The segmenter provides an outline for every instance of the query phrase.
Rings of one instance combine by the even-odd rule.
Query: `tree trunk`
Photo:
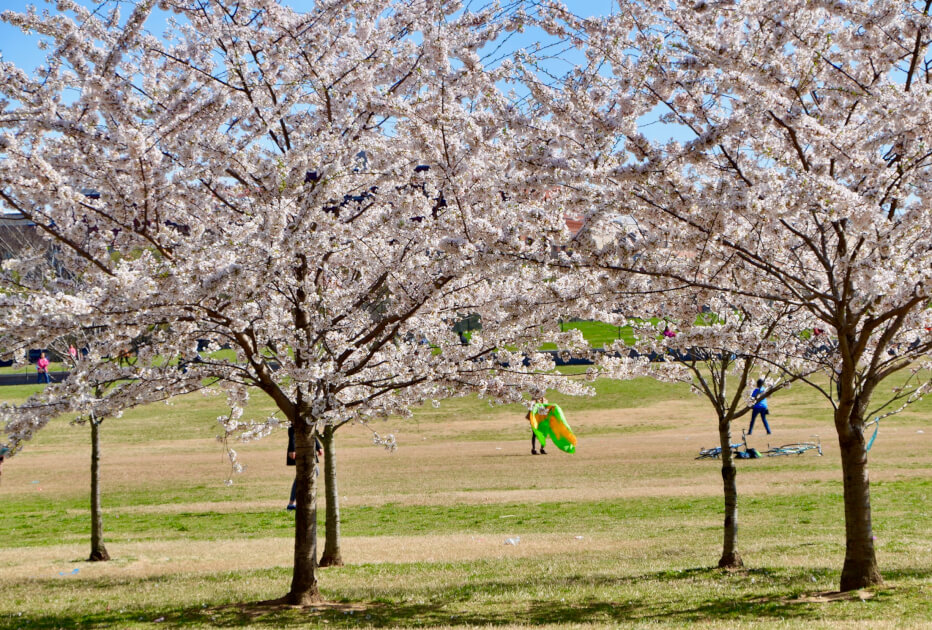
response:
[[[291,589],[284,599],[286,603],[301,606],[316,603],[322,600],[318,586],[317,545],[317,482],[315,472],[315,441],[316,425],[307,423],[302,416],[292,420],[295,431],[296,463],[296,496],[294,562]]]
[[[91,551],[88,561],[109,561],[110,557],[104,544],[100,495],[100,420],[92,417],[90,421],[92,449],[91,456]]]
[[[323,567],[343,565],[340,546],[340,527],[339,498],[337,482],[337,472],[335,454],[335,426],[326,426],[321,437],[324,453],[324,459],[326,507],[325,547],[319,565]]]
[[[846,536],[846,552],[839,589],[843,592],[880,584],[882,580],[877,563],[872,532],[869,478],[862,418],[856,418],[856,412],[852,410],[848,415],[843,407],[838,409],[836,419],[836,427],[841,429],[839,435],[843,474]]]
[[[726,418],[719,418],[719,431],[721,448],[723,489],[725,509],[723,551],[718,564],[719,568],[738,568],[743,566],[743,561],[737,550],[738,515],[737,502],[737,490],[736,479],[737,471],[731,449],[731,420]]]

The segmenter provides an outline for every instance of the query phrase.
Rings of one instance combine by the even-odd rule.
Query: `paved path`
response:
[[[0,386],[7,385],[15,385],[34,384],[38,383],[38,377],[37,372],[33,372],[6,374],[0,374]],[[63,380],[70,374],[66,371],[61,371],[57,372],[49,372],[50,377],[55,383]]]

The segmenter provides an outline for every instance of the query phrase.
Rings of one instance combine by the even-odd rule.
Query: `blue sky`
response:
[[[0,53],[5,61],[10,61],[28,72],[34,71],[36,67],[44,63],[46,52],[38,48],[38,37],[34,35],[25,35],[18,29],[0,20]],[[615,10],[617,0],[563,0],[569,9],[580,15],[590,16],[611,14]],[[673,126],[657,126],[655,122],[658,112],[653,112],[642,118],[647,136],[665,140],[672,137],[681,140],[691,137],[691,134]],[[31,4],[39,11],[55,12],[55,6],[41,0],[0,0],[0,10],[25,11]],[[534,42],[532,30],[524,34],[513,37],[508,47],[514,49],[531,46]],[[309,0],[282,0],[296,7],[307,6],[311,4]],[[125,17],[131,9],[131,1],[123,0],[121,4],[121,13]],[[91,0],[78,0],[88,7],[97,7],[102,3]],[[553,70],[555,74],[561,74],[570,68],[554,65]],[[487,0],[473,0],[473,5],[482,5]],[[163,23],[155,23],[152,30],[157,30],[163,27]],[[109,13],[111,4],[105,10]],[[574,63],[570,58],[567,63]]]
[[[26,36],[20,30],[0,21],[0,51],[4,60],[13,62],[22,68],[31,71],[45,60],[45,52],[38,49],[36,36]],[[616,0],[563,0],[571,10],[581,15],[597,15],[610,13]],[[40,11],[46,10],[55,12],[54,4],[49,4],[40,0],[0,0],[0,10],[25,11],[29,5],[33,5]],[[310,4],[299,0],[285,1],[286,4],[297,7]],[[88,7],[100,5],[99,3],[85,0],[81,3]],[[127,14],[129,10],[127,2],[122,9],[123,16]]]

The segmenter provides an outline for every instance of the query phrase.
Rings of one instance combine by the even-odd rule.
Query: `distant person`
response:
[[[78,352],[74,345],[70,343],[68,350],[69,355],[73,361],[77,361]]]
[[[41,352],[36,364],[37,368],[37,382],[41,383],[43,382],[47,384],[51,382],[48,370],[50,363],[49,359],[46,357],[45,352]]]
[[[293,425],[288,427],[288,436],[289,440],[286,461],[286,466],[296,466],[296,455],[295,432]],[[323,449],[319,440],[315,435],[315,455],[314,460],[315,466],[313,474],[316,476],[319,472],[318,467],[319,458],[323,455]],[[285,509],[291,511],[296,509],[296,476],[292,485],[289,502]]]
[[[752,410],[752,415],[749,428],[747,434],[751,435],[753,430],[754,424],[757,416],[760,416],[764,426],[768,435],[772,433],[767,420],[767,416],[769,412],[767,404],[766,398],[761,398],[757,400],[758,396],[764,393],[764,387],[765,383],[764,379],[757,379],[757,386],[752,393],[752,397],[755,401]]]
[[[672,338],[676,337],[676,333],[671,330],[670,329],[668,325],[666,325],[662,333],[663,336],[667,338]]]
[[[4,446],[0,446],[0,476],[2,476],[2,469],[4,460],[6,455],[9,451],[9,449],[8,448]]]
[[[117,358],[118,364],[122,366],[129,364],[132,358],[132,352],[131,348],[123,348],[119,350]]]
[[[544,395],[542,394],[534,398],[534,400],[530,412],[536,415],[541,415],[545,413],[548,402]],[[537,434],[532,430],[531,440],[532,446],[531,454],[534,455],[538,454],[537,443]],[[538,453],[542,454],[547,454],[542,443]]]

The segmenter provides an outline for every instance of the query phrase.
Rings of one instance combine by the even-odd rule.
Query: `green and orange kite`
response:
[[[576,449],[577,439],[565,419],[561,408],[554,404],[536,404],[527,415],[532,430],[540,442],[542,449],[545,445],[548,437],[561,450],[568,453],[574,453]]]

